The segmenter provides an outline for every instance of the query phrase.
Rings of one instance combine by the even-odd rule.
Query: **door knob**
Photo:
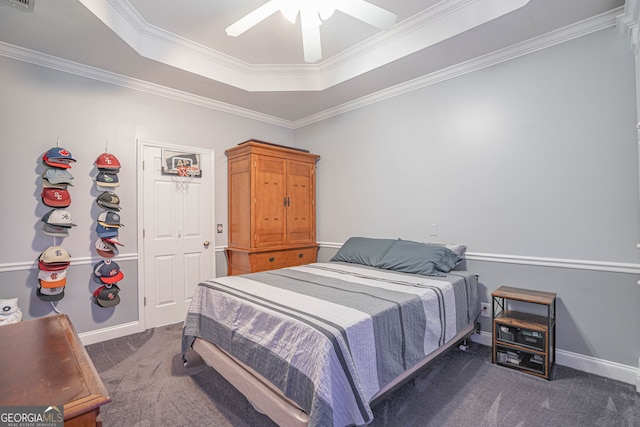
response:
[[[210,241],[207,240],[203,242],[203,245],[205,249],[208,249],[210,245]]]

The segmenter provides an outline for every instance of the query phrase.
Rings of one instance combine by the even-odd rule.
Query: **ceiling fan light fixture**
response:
[[[266,3],[228,27],[225,32],[229,35],[236,37],[278,11],[290,22],[295,25],[299,14],[303,41],[303,49],[306,62],[314,62],[322,58],[319,27],[337,10],[378,28],[382,30],[391,28],[395,23],[396,15],[365,0],[268,0]]]
[[[325,21],[330,18],[333,14],[335,12],[336,8],[328,4],[322,3],[318,8],[318,12],[321,20]]]
[[[314,6],[310,5],[305,5],[300,9],[301,23],[301,28],[318,28],[322,23],[321,19],[320,19],[318,11]]]
[[[300,0],[280,0],[280,11],[287,20],[293,24],[295,24],[297,19],[298,14],[300,10]]]
[[[295,24],[299,13],[304,9],[314,14],[319,16],[319,20],[313,19],[314,25],[321,25],[323,21],[328,19],[332,16],[336,9],[332,1],[328,0],[323,1],[313,0],[280,0],[279,5],[280,11],[287,20],[293,24]]]

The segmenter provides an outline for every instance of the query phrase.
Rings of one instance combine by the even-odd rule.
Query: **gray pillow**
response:
[[[444,243],[432,242],[424,242],[425,244],[432,245],[442,246],[447,248],[454,252],[458,255],[462,257],[465,253],[467,248],[467,246],[462,244]],[[421,242],[411,241],[409,240],[404,240],[410,242],[417,243],[423,243]],[[397,239],[399,240],[403,240],[404,239]]]
[[[467,247],[467,246],[462,244],[440,243],[430,243],[428,244],[432,244],[440,246],[443,246],[451,250],[458,255],[461,256],[465,254]]]
[[[433,276],[443,276],[461,262],[462,258],[457,254],[444,246],[433,244],[427,244],[409,241],[397,240],[393,245],[386,253],[380,263],[376,267],[402,272]]]
[[[336,254],[332,257],[330,261],[337,261],[360,264],[364,265],[377,267],[380,263],[385,255],[396,241],[395,239],[383,239],[359,237],[350,237],[343,245]]]

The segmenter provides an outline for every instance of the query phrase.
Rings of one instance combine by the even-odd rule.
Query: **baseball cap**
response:
[[[115,245],[124,246],[118,239],[118,236],[113,236],[115,237],[108,237],[102,238],[102,240],[108,243]]]
[[[112,154],[106,152],[99,155],[96,160],[95,164],[98,169],[113,170],[118,170],[121,166],[119,160]]]
[[[115,243],[109,242],[108,242],[106,238],[100,238],[101,242],[100,245],[107,248],[107,250],[117,250],[117,247]],[[96,246],[98,246],[98,242],[96,242]]]
[[[50,207],[68,207],[71,203],[71,198],[69,193],[67,189],[53,188],[43,188],[41,195],[44,204]]]
[[[41,253],[39,260],[46,264],[53,263],[63,263],[71,261],[71,257],[68,251],[61,246],[50,246]]]
[[[51,246],[42,252],[38,258],[38,266],[40,270],[51,271],[60,271],[66,269],[70,264],[71,256],[62,246]]]
[[[119,251],[116,246],[110,243],[106,242],[103,239],[99,238],[95,241],[95,246],[97,251],[100,256],[107,258],[111,258],[118,254]]]
[[[72,222],[71,213],[64,209],[52,209],[43,216],[42,221],[48,224],[63,227],[69,228],[77,225]]]
[[[120,303],[120,299],[119,295],[120,289],[116,284],[108,286],[104,284],[94,291],[94,300],[96,304],[102,307],[112,307],[117,305]]]
[[[37,290],[37,294],[38,298],[44,301],[57,301],[61,300],[64,296],[64,286],[56,288],[45,288],[39,285]]]
[[[118,175],[114,173],[99,171],[95,178],[96,182],[99,186],[108,187],[115,187],[119,186]]]
[[[62,168],[66,169],[71,167],[70,162],[76,162],[69,151],[61,147],[53,147],[46,152],[42,157],[43,161],[46,165],[58,168]]]
[[[51,271],[60,271],[65,269],[69,267],[70,263],[71,262],[61,263],[45,263],[39,260],[38,261],[38,267],[40,270]]]
[[[119,228],[125,225],[120,223],[120,216],[117,212],[109,211],[103,211],[98,217],[98,223],[106,227],[114,227]]]
[[[118,228],[116,227],[106,227],[99,223],[97,224],[96,225],[96,230],[98,237],[103,238],[110,238],[117,237],[118,235]]]
[[[99,276],[96,275],[94,270],[94,273],[93,271],[92,276],[93,282],[99,285],[104,285],[104,282],[101,281]]]
[[[72,181],[74,178],[72,174],[65,169],[51,168],[47,168],[43,174],[42,177],[47,180],[51,184],[63,184],[72,185]]]
[[[69,227],[64,227],[47,223],[44,223],[42,229],[43,233],[51,236],[58,237],[65,237],[69,236]]]
[[[121,210],[119,205],[120,199],[116,193],[109,191],[105,191],[100,194],[96,200],[96,203],[101,207],[105,209],[109,209],[117,211]]]
[[[53,147],[48,150],[45,154],[49,159],[53,159],[57,161],[77,162],[73,158],[69,150],[61,147]]]
[[[67,189],[67,186],[71,184],[61,184],[63,183],[58,184],[54,184],[50,183],[47,179],[43,178],[42,183],[43,184],[43,188],[50,188]]]
[[[48,159],[45,154],[42,159],[45,166],[48,166],[58,168],[71,168],[71,165],[67,163],[58,162]]]
[[[38,280],[41,287],[46,288],[53,288],[62,287],[66,285],[66,281],[67,269],[59,271],[39,271],[38,276]]]
[[[94,269],[94,274],[99,277],[102,282],[108,284],[113,284],[120,281],[125,277],[119,266],[115,261],[106,260],[98,262]]]

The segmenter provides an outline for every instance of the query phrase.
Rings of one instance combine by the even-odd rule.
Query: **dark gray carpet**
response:
[[[472,343],[466,352],[456,349],[446,353],[421,373],[374,408],[375,419],[371,426],[423,426],[452,427],[469,426],[514,427],[571,426],[640,427],[640,396],[631,385],[556,365],[553,378],[550,382],[491,364],[489,347]],[[183,367],[180,352],[181,323],[105,342],[86,347],[113,401],[102,407],[101,416],[105,427],[182,426],[275,426],[267,417],[256,412],[242,396],[212,369],[207,367],[193,350],[188,352],[189,367]]]

